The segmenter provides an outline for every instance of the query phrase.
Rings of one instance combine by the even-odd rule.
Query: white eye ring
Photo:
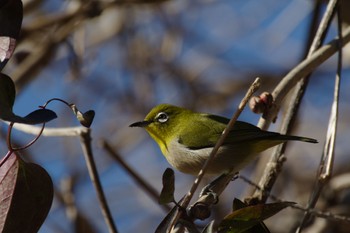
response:
[[[156,119],[158,122],[163,123],[167,122],[169,118],[167,114],[165,112],[161,112],[157,114]]]

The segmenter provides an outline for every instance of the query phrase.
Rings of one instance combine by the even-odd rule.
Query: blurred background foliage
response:
[[[262,78],[262,91],[271,91],[286,73],[301,61],[306,51],[312,21],[316,9],[324,11],[327,1],[301,0],[235,0],[172,0],[166,1],[148,0],[102,1],[64,0],[24,0],[24,18],[20,39],[14,56],[3,71],[15,81],[18,94],[14,112],[24,115],[51,98],[57,97],[76,104],[82,110],[95,109],[96,116],[93,126],[93,146],[98,168],[117,227],[122,232],[153,232],[166,213],[129,175],[101,146],[101,140],[107,140],[127,163],[159,192],[161,188],[161,176],[168,164],[153,141],[141,130],[128,128],[129,123],[142,119],[154,105],[166,102],[201,111],[224,115],[230,118],[250,84],[258,76]],[[96,194],[90,182],[78,139],[68,137],[42,138],[26,152],[25,159],[34,161],[46,168],[54,180],[56,196],[52,209],[40,232],[107,232],[106,228],[96,200]],[[318,68],[312,77],[299,114],[298,123],[294,133],[318,139],[319,145],[290,144],[286,153],[288,160],[273,192],[281,199],[306,204],[314,181],[325,138],[333,93],[336,59],[332,58]],[[334,176],[345,175],[350,171],[348,151],[349,125],[349,80],[344,79],[342,85]],[[243,198],[249,196],[252,187],[238,179],[230,185],[221,198],[212,216],[221,218],[230,210],[233,197]],[[284,232],[296,225],[303,213],[289,208],[266,222],[272,232]],[[326,193],[318,207],[339,213],[349,213],[348,192]],[[76,125],[75,117],[63,106],[54,103],[51,107],[60,117],[48,127],[64,127]],[[193,182],[193,177],[176,172],[176,198],[181,198]],[[343,76],[350,75],[349,46],[344,49]],[[257,182],[260,176],[252,163],[242,174]],[[246,109],[239,119],[256,124],[259,117]],[[18,143],[22,143],[31,137],[19,132],[14,136]],[[336,26],[334,22],[325,41],[333,39],[336,35]],[[279,119],[270,129],[278,130],[283,107]],[[0,150],[7,151],[2,139]],[[324,224],[324,219],[317,219],[318,226]],[[6,131],[7,126],[2,124],[2,133]]]

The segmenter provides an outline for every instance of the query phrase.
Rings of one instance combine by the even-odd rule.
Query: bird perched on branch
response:
[[[147,115],[143,121],[132,123],[130,127],[143,127],[157,143],[168,162],[175,168],[181,172],[196,175],[200,170],[208,158],[212,150],[229,121],[227,118],[210,114],[194,112],[184,108],[166,104],[160,104],[152,109]],[[317,140],[311,138],[287,135],[262,130],[254,125],[240,121],[236,121],[232,129],[229,133],[223,144],[207,169],[207,174],[217,175],[226,172],[238,172],[256,157],[258,153],[284,142],[292,140],[313,143],[317,143]]]

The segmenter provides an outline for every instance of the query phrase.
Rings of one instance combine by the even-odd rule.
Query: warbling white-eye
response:
[[[147,115],[143,121],[131,124],[130,127],[143,127],[158,144],[163,154],[171,165],[181,172],[196,175],[202,167],[216,143],[229,121],[229,119],[220,116],[196,112],[183,108],[167,104],[160,104],[152,109]],[[273,132],[264,131],[254,125],[240,121],[236,121],[233,128],[219,150],[216,156],[208,168],[207,174],[220,174],[226,172],[238,172],[256,157],[258,153],[283,142],[291,140],[302,141],[312,143],[318,143],[315,139],[297,136],[283,135]]]

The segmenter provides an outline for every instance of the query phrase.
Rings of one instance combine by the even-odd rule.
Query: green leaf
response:
[[[225,217],[219,226],[219,232],[221,233],[225,232],[226,233],[239,233],[244,232],[257,224],[262,221],[274,215],[283,209],[287,207],[296,204],[292,202],[278,202],[280,203],[261,204],[250,206],[244,207],[234,211],[230,214]]]
[[[159,201],[160,204],[165,204],[173,202],[175,202],[174,199],[175,184],[174,186],[175,180],[174,171],[170,168],[168,168],[164,171],[162,179],[163,186],[162,190],[160,194]]]
[[[79,111],[75,104],[71,104],[70,107],[71,108],[73,112],[76,116],[78,120],[81,124],[82,125],[88,128],[90,127],[93,121],[95,114],[96,113],[92,110],[88,110],[87,112],[83,113]]]
[[[22,160],[16,155],[12,154],[9,158],[3,165],[0,170],[0,191],[0,232],[23,233],[21,232],[32,233],[37,232],[44,221],[50,209],[53,198],[53,186],[51,178],[45,170],[38,165],[31,163],[27,163]]]
[[[251,228],[243,232],[248,233],[270,233],[269,229],[266,226],[262,221],[259,221],[259,223],[255,225]],[[248,205],[236,198],[233,201],[233,205],[232,207],[233,211],[243,208],[248,206]]]

